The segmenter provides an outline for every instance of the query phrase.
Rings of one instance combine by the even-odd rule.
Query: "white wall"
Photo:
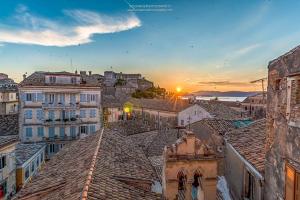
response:
[[[178,113],[178,126],[187,126],[190,122],[190,124],[201,120],[205,118],[213,118],[207,111],[200,106],[196,104],[195,104]]]

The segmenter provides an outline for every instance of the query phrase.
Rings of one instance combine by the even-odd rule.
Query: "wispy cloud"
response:
[[[239,82],[223,81],[208,81],[206,82],[199,82],[197,83],[201,86],[249,86],[252,84],[248,82]]]
[[[48,46],[56,46],[61,47],[82,44],[92,42],[92,35],[99,34],[113,33],[132,29],[141,26],[141,21],[133,14],[122,16],[115,16],[113,17],[99,14],[95,12],[84,10],[63,10],[64,16],[70,19],[69,23],[52,20],[32,15],[28,10],[26,6],[20,5],[16,8],[16,13],[14,17],[20,26],[14,27],[0,22],[0,43],[6,43],[29,44]]]
[[[254,50],[260,47],[262,45],[258,43],[255,44],[252,44],[250,45],[239,49],[234,52],[234,56],[237,57],[242,56],[248,53],[249,53]]]

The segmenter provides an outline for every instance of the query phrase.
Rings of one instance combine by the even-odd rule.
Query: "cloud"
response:
[[[51,20],[41,17],[35,16],[29,13],[26,6],[19,5],[16,9],[16,14],[13,18],[22,26],[16,27],[8,26],[8,25],[0,23],[0,43],[35,44],[33,45],[54,46],[62,47],[88,43],[92,42],[92,36],[96,34],[103,34],[119,32],[129,30],[141,26],[141,21],[133,14],[122,16],[115,16],[113,17],[99,14],[95,12],[84,10],[63,10],[65,17],[72,19],[68,23]]]
[[[251,84],[252,83],[244,82],[238,82],[222,81],[209,81],[205,82],[199,82],[197,83],[201,86],[250,86]]]
[[[252,44],[250,45],[239,49],[234,52],[236,58],[237,57],[238,57],[246,54],[252,51],[261,46],[261,44],[257,43],[256,44]]]

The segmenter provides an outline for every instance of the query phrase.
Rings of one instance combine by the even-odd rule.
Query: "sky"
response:
[[[140,73],[160,86],[173,91],[178,85],[185,91],[215,90],[222,91],[230,91],[234,90],[253,91],[261,90],[261,84],[253,84],[249,82],[267,76],[267,66],[269,61],[274,59],[300,44],[300,27],[299,23],[300,15],[300,1],[278,0],[130,0],[25,0],[21,1],[13,0],[0,0],[0,72],[6,73],[17,82],[21,81],[24,73],[30,74],[36,71],[67,71],[84,70],[102,74],[107,70],[126,73]]]

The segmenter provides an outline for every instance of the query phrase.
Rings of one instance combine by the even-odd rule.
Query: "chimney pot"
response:
[[[26,79],[26,74],[23,74],[23,80]]]
[[[86,75],[86,71],[80,71],[80,75]]]
[[[89,71],[89,75],[91,76],[92,75],[92,71]]]

